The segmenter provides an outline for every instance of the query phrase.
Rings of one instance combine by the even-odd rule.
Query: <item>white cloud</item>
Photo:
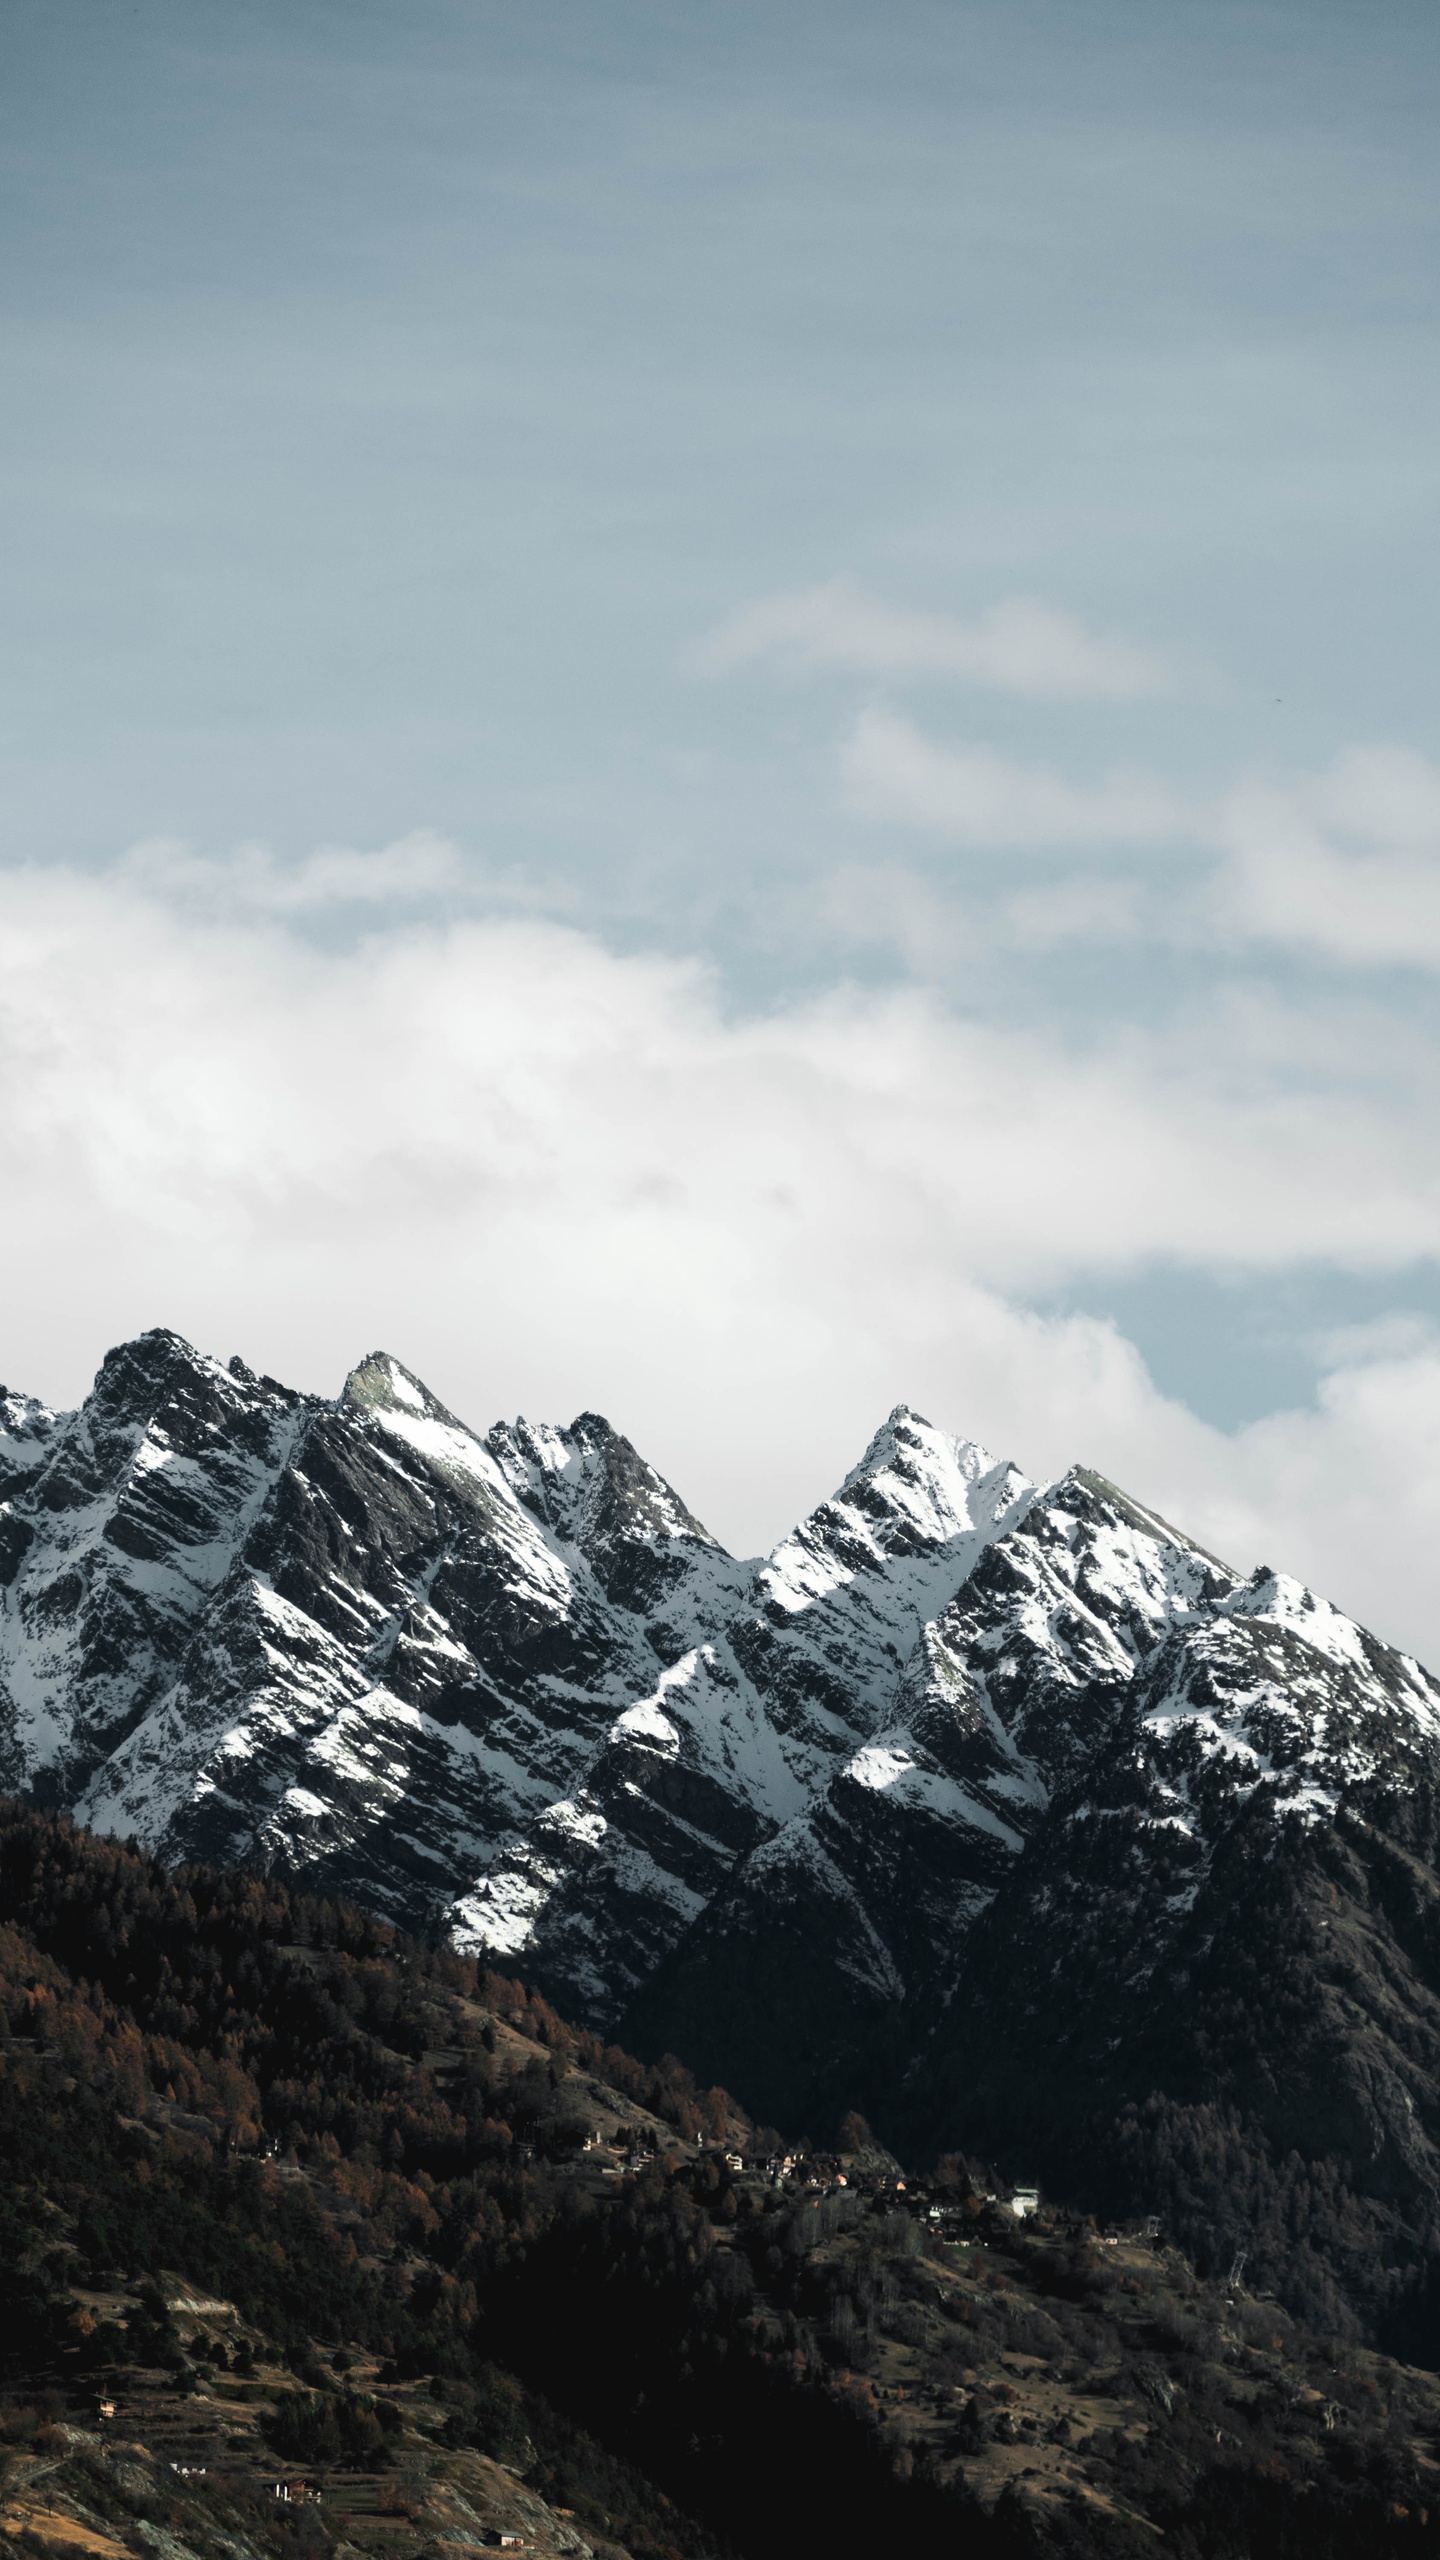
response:
[[[903,715],[873,707],[860,715],[841,749],[839,767],[844,803],[859,818],[924,834],[959,847],[1011,853],[1172,848],[1165,874],[1020,891],[990,921],[990,930],[1015,943],[1148,938],[1224,950],[1250,944],[1284,947],[1348,967],[1440,967],[1440,771],[1408,750],[1354,750],[1323,773],[1284,780],[1246,778],[1211,799],[1186,801],[1149,774],[1126,770],[1083,785],[979,747],[940,745]]]
[[[1031,598],[1007,599],[974,621],[891,606],[840,580],[760,600],[725,619],[690,655],[700,672],[721,673],[758,661],[799,669],[832,668],[883,676],[918,675],[944,676],[1035,699],[1131,700],[1169,690],[1170,676],[1163,661],[1125,641],[1092,632],[1075,616]]]
[[[1440,853],[1440,770],[1413,751],[1394,747],[1352,749],[1309,786],[1307,795],[1318,817],[1339,833],[1358,837],[1367,843]]]
[[[1440,967],[1440,772],[1409,752],[1372,750],[1343,757],[1328,773],[1286,785],[1247,781],[1227,795],[1215,828],[1216,842],[1226,858],[1216,885],[1214,913],[1220,929],[1238,938],[1310,950],[1347,965]]]
[[[1357,1368],[1372,1362],[1405,1362],[1420,1354],[1432,1355],[1440,1350],[1440,1334],[1432,1320],[1412,1311],[1395,1310],[1369,1321],[1325,1329],[1313,1338],[1311,1347],[1319,1365],[1328,1370]]]
[[[844,946],[885,950],[899,958],[909,976],[923,985],[949,981],[1000,947],[1031,953],[1074,942],[1115,945],[1140,941],[1153,931],[1146,886],[1137,880],[1082,872],[1019,890],[985,906],[918,868],[893,862],[839,864],[821,883],[814,904],[814,916]]]
[[[1296,1571],[1383,1636],[1435,1664],[1440,1661],[1440,1616],[1433,1598],[1433,1560],[1440,1537],[1440,1356],[1433,1347],[1386,1358],[1362,1356],[1322,1380],[1316,1410],[1275,1414],[1228,1440],[1208,1434],[1186,1462],[1178,1449],[1157,1459],[1154,1500],[1183,1506],[1187,1523],[1222,1552]]]
[[[1168,789],[1147,776],[1119,773],[1092,787],[1075,786],[1041,770],[1002,758],[982,747],[954,748],[935,744],[904,716],[873,707],[861,714],[841,754],[841,776],[847,804],[862,817],[911,826],[961,844],[987,848],[1022,849],[1072,845],[1154,844],[1192,835],[1195,822]]]
[[[1226,1439],[1157,1394],[1135,1352],[1106,1324],[1027,1314],[1015,1294],[1157,1255],[1262,1270],[1313,1257],[1382,1269],[1440,1249],[1440,1124],[1429,1061],[1382,1097],[1357,1072],[1376,1047],[1369,1015],[1300,1017],[1255,1000],[1077,1052],[1035,1030],[955,1020],[922,996],[847,993],[735,1020],[697,967],[613,953],[553,925],[472,921],[377,934],[346,953],[317,950],[267,915],[218,920],[136,882],[27,872],[0,876],[0,1175],[7,1217],[5,1368],[12,1382],[71,1397],[110,1340],[158,1320],[320,1389],[376,1342],[396,1349],[467,1416],[608,1409],[734,1544],[759,1545],[837,1479],[879,1416],[901,1396],[1042,1471],[1082,1456],[1235,1552],[1306,1570],[1387,1631],[1440,1653],[1433,1575],[1440,1367],[1428,1344],[1338,1364],[1320,1409]]]

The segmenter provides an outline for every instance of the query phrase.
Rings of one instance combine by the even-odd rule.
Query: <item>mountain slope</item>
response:
[[[1013,1525],[982,1554],[957,1594],[922,1633],[888,1718],[801,1815],[757,1851],[628,2012],[622,2030],[646,2050],[670,2045],[752,2095],[764,2112],[796,2120],[844,2105],[859,2052],[878,2043],[951,1997],[974,1926],[1024,1855],[1054,1796],[1074,1782],[1111,1733],[1122,1697],[1171,1628],[1202,1622],[1239,1578],[1097,1476],[1077,1469],[1026,1504]],[[785,1976],[799,1962],[807,1972],[805,2000],[785,1997]]]
[[[1229,1594],[1209,1620],[1172,1632],[1131,1687],[1104,1748],[1061,1797],[975,1930],[951,1998],[940,2016],[907,2021],[908,2082],[893,2103],[908,2132],[1022,2145],[1040,2174],[1085,2174],[1100,2195],[1142,2188],[1188,2236],[1239,2248],[1314,2319],[1344,2319],[1346,2302],[1401,2346],[1419,2333],[1385,2326],[1435,2248],[1440,2185],[1440,1691],[1423,1673],[1286,1578],[1263,1572]]]
[[[1046,1487],[898,1407],[837,1490],[764,1560],[729,1558],[668,1484],[600,1417],[472,1431],[387,1353],[362,1361],[335,1400],[303,1396],[156,1332],[109,1355],[82,1410],[59,1416],[18,1395],[0,1403],[0,1782],[176,1858],[232,1859],[299,1878],[523,1972],[588,2023],[727,2082],[761,2115],[821,2134],[858,2100],[886,2138],[921,2152],[965,2143],[1111,2205],[1158,2198],[1196,2249],[1254,2246],[1275,2284],[1325,2320],[1414,2321],[1440,2341],[1440,1690],[1425,1672],[1282,1575],[1242,1576],[1099,1475],[1078,1467]]]
[[[620,2031],[643,2051],[671,2047],[781,2120],[827,2122],[858,2101],[888,2139],[914,2154],[963,2142],[1113,2209],[1157,2208],[1200,2254],[1248,2252],[1255,2275],[1324,2324],[1361,2323],[1408,2351],[1434,2353],[1440,2326],[1440,1685],[1291,1579],[1261,1570],[1245,1581],[1095,1476],[1078,1470],[1036,1498],[924,1636],[895,1716],[794,1823],[755,1853],[633,2004]]]

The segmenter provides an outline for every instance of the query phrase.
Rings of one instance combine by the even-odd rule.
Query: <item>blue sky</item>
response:
[[[817,1493],[888,1383],[1048,1464],[1050,1417],[1236,1539],[1276,1538],[1317,1574],[1392,1540],[1395,1505],[1438,1519],[1433,986],[1440,955],[1438,19],[1426,6],[915,5],[616,6],[3,0],[0,719],[12,1164],[35,1243],[10,1288],[5,1369],[66,1397],[131,1322],[178,1321],[320,1383],[380,1334],[468,1410],[609,1400],[741,1544]],[[466,1082],[472,1131],[520,1115],[528,1170],[460,1145],[413,1235],[355,1128],[287,1085],[282,1103],[328,1130],[328,1155],[301,1165],[265,1114],[229,1157],[230,1203],[202,1217],[176,1094],[261,1089],[284,1043],[266,1004],[283,983],[312,1043],[286,1074],[362,1084],[384,1004],[422,949],[479,1015],[527,972],[515,1046],[425,1070]],[[604,1060],[626,1054],[634,1144],[588,1212],[574,1096],[524,1049],[567,987]],[[504,1253],[569,1271],[529,1331],[473,1221],[504,1179]],[[787,1185],[727,1188],[757,1121],[796,1149],[797,1243],[765,1225]],[[665,1116],[704,1035],[718,1061],[691,1149]],[[653,1329],[661,1285],[691,1317],[715,1406]],[[845,1060],[863,1054],[894,1118],[862,1140]],[[212,1052],[228,997],[269,1050]],[[706,1213],[662,1209],[692,1153]],[[416,1145],[453,1100],[418,1078]],[[275,1241],[303,1193],[303,1270]],[[1377,1564],[1354,1572],[1367,1606],[1395,1606]]]
[[[840,703],[686,682],[686,644],[750,598],[844,574],[901,602],[962,614],[1033,592],[1182,659],[1196,675],[1162,706],[983,705],[987,736],[1068,763],[1138,757],[1205,778],[1242,761],[1316,764],[1356,737],[1435,747],[1439,26],[1425,7],[858,7],[257,6],[7,0],[7,833],[13,849],[104,858],[119,838],[170,830],[213,845],[255,835],[297,854],[322,835],[370,843],[428,823],[491,859],[529,863],[603,917],[639,905],[635,931],[693,933],[711,902],[693,874],[742,845],[754,876],[828,858],[831,819],[816,778]],[[727,921],[739,968],[765,935],[753,912]]]

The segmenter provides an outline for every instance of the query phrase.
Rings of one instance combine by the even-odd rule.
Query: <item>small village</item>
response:
[[[136,2513],[164,2516],[191,2550],[203,2552],[221,2516],[249,2518],[257,2550],[279,2535],[285,2549],[311,2517],[329,2546],[372,2560],[429,2552],[434,2560],[498,2551],[525,2552],[537,2560],[577,2560],[595,2544],[526,2489],[515,2470],[453,2441],[452,2407],[428,2378],[399,2384],[359,2351],[314,2349],[305,2360],[280,2360],[227,2302],[198,2294],[176,2278],[164,2288],[183,2362],[128,2369],[88,2398],[47,2394],[38,2452],[10,2460],[0,2527],[12,2543],[101,2560],[134,2560],[127,2534]],[[265,2428],[275,2411],[341,2384],[384,2410],[383,2462],[359,2458],[278,2468]],[[80,2299],[96,2324],[147,2316],[134,2291],[89,2289]]]

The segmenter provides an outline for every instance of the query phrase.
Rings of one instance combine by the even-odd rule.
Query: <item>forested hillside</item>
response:
[[[1197,2271],[1157,2233],[1104,2231],[1060,2209],[1020,2225],[980,2164],[950,2157],[908,2181],[853,2118],[840,2155],[798,2156],[672,2062],[647,2071],[509,1982],[355,1912],[237,1872],[178,1874],[56,1818],[10,1806],[0,1825],[0,2149],[4,2163],[4,2408],[12,2456],[7,2527],[37,2547],[208,2560],[220,2549],[424,2553],[483,2540],[483,2517],[520,2512],[533,2551],[777,2560],[793,2550],[1138,2553],[1161,2527],[1182,2554],[1440,2550],[1440,2382],[1292,2322],[1276,2304]],[[298,2462],[317,2490],[299,2515],[264,2491],[265,2479]],[[191,2458],[173,2472],[163,2450],[182,2425]],[[143,2448],[119,2464],[105,2426]]]

